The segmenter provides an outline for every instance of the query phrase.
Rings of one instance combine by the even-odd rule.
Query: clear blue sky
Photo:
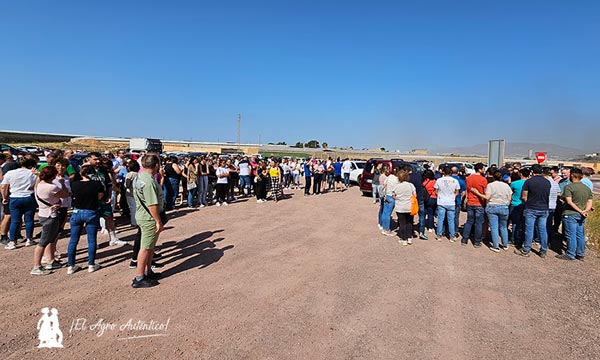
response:
[[[503,138],[509,141],[556,142],[579,148],[598,147],[600,141],[600,1],[263,1],[12,1],[0,1],[0,129],[25,130],[112,136],[140,136],[179,139],[237,141],[236,115],[242,113],[242,142],[257,142],[260,133],[263,142],[320,140],[335,146],[376,147],[406,150],[413,148],[486,143],[488,139]]]

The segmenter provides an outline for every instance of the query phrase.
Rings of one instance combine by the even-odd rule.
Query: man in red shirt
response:
[[[482,242],[482,233],[484,218],[485,199],[477,195],[473,191],[475,188],[480,194],[484,194],[488,183],[484,175],[484,164],[480,163],[474,164],[475,173],[466,178],[467,198],[467,220],[464,226],[461,244],[466,245],[470,236],[473,225],[475,225],[475,236],[473,242],[473,247],[480,247]]]

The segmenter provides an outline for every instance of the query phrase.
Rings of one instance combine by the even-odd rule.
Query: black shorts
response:
[[[342,178],[341,175],[335,175],[335,181],[338,182],[342,182]]]
[[[10,215],[10,209],[9,204],[10,206],[10,199],[9,202],[5,204],[2,204],[4,214],[6,215]]]
[[[40,240],[38,244],[41,247],[45,247],[50,244],[56,241],[60,228],[60,219],[57,217],[51,218],[53,217],[39,217],[39,221],[42,226],[42,230]]]

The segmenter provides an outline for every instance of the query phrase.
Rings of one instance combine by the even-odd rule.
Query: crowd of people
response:
[[[446,236],[450,242],[460,241],[462,245],[467,245],[470,239],[475,248],[481,247],[489,232],[491,239],[489,250],[496,252],[509,249],[510,244],[515,247],[514,253],[526,257],[530,255],[534,242],[539,244],[538,256],[545,258],[549,248],[555,249],[558,258],[565,260],[583,260],[585,256],[585,220],[593,209],[592,191],[593,185],[587,169],[546,167],[536,164],[528,168],[522,167],[520,163],[508,164],[500,168],[493,165],[487,168],[482,163],[474,164],[475,173],[465,177],[463,168],[444,166],[435,172],[427,166],[423,173],[413,172],[410,165],[391,170],[388,165],[381,163],[373,167],[373,193],[379,203],[378,225],[383,235],[398,236],[402,245],[411,245],[414,236],[427,241],[432,234],[439,242]],[[460,233],[459,218],[461,210],[467,213],[467,219]],[[397,232],[392,232],[391,221],[394,212],[398,223]],[[418,225],[413,225],[413,219],[418,214]],[[418,204],[418,211],[411,206],[412,202]],[[566,243],[566,251],[563,253],[563,238]]]
[[[286,198],[285,190],[304,187],[304,196],[343,191],[349,186],[350,162],[346,159],[259,159],[247,156],[225,157],[215,155],[175,157],[142,152],[137,158],[127,155],[125,151],[90,152],[81,163],[75,159],[73,151],[56,150],[46,155],[47,162],[40,164],[36,155],[25,155],[16,160],[9,154],[0,153],[2,209],[0,239],[6,250],[14,250],[20,242],[27,246],[35,246],[31,275],[47,275],[65,266],[69,276],[82,269],[77,263],[77,246],[83,230],[87,233],[87,271],[95,273],[101,266],[95,262],[98,232],[108,235],[110,247],[128,244],[117,237],[114,214],[119,212],[137,230],[129,267],[137,270],[132,287],[150,287],[158,285],[160,264],[155,261],[161,256],[154,250],[158,237],[168,219],[167,212],[184,205],[194,210],[210,206],[227,206],[237,198],[255,196],[257,204]],[[445,166],[434,172],[428,165],[423,173],[408,165],[391,170],[388,164],[379,163],[371,169],[374,200],[379,203],[378,225],[383,235],[399,237],[402,245],[411,245],[416,237],[427,241],[431,235],[440,242],[445,235],[451,243],[459,241],[465,246],[471,238],[473,246],[480,247],[489,233],[491,238],[490,251],[499,252],[513,245],[518,255],[529,256],[535,241],[540,243],[539,256],[545,257],[549,247],[555,247],[559,258],[567,260],[585,259],[585,220],[592,209],[592,184],[586,169],[552,168],[535,165],[525,169],[517,163],[499,168],[475,163],[475,173],[466,177],[461,168]],[[66,265],[62,263],[57,244],[68,220],[70,226]],[[34,242],[34,223],[36,211],[41,231],[38,242]],[[467,219],[460,232],[459,219],[461,210],[467,213]],[[560,226],[567,245],[566,252],[562,252]],[[398,230],[392,231],[392,216],[395,212]],[[25,237],[21,236],[23,221],[25,225]],[[418,216],[418,224],[414,224],[414,216]]]
[[[46,154],[46,162],[40,164],[37,156],[28,154],[15,159],[8,153],[0,153],[2,209],[0,228],[0,240],[6,250],[14,250],[20,242],[27,246],[35,246],[31,275],[48,275],[66,265],[69,276],[81,270],[76,260],[78,242],[83,231],[87,232],[87,272],[96,272],[101,266],[95,262],[99,232],[109,236],[109,246],[121,246],[129,243],[119,239],[116,233],[115,214],[119,212],[137,230],[129,268],[136,268],[136,276],[131,283],[134,288],[157,286],[160,273],[154,272],[162,266],[154,260],[161,256],[153,250],[168,218],[167,212],[186,204],[188,209],[196,210],[208,206],[227,206],[237,198],[255,196],[257,203],[280,200],[288,197],[284,192],[289,189],[299,189],[304,178],[305,195],[315,195],[319,195],[330,191],[337,192],[349,187],[350,162],[346,159],[264,159],[246,156],[226,157],[215,155],[176,157],[141,152],[137,157],[122,151],[89,152],[80,163],[72,150],[55,150]],[[68,233],[67,263],[62,263],[56,240]],[[36,210],[41,231],[38,242],[34,242],[34,225]],[[67,220],[70,226],[68,232],[64,230]],[[20,233],[25,222],[25,237]]]

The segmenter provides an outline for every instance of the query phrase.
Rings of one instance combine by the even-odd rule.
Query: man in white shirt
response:
[[[443,176],[436,181],[434,187],[437,197],[437,214],[438,220],[436,234],[436,240],[441,241],[444,227],[444,221],[447,216],[448,222],[449,236],[450,242],[454,242],[459,239],[456,236],[454,216],[455,216],[456,197],[460,189],[460,185],[458,181],[451,176],[451,169],[448,165],[443,168]]]
[[[352,169],[352,165],[351,161],[347,158],[343,161],[342,168],[342,172],[344,180],[344,184],[347,189],[350,185],[350,174]]]

